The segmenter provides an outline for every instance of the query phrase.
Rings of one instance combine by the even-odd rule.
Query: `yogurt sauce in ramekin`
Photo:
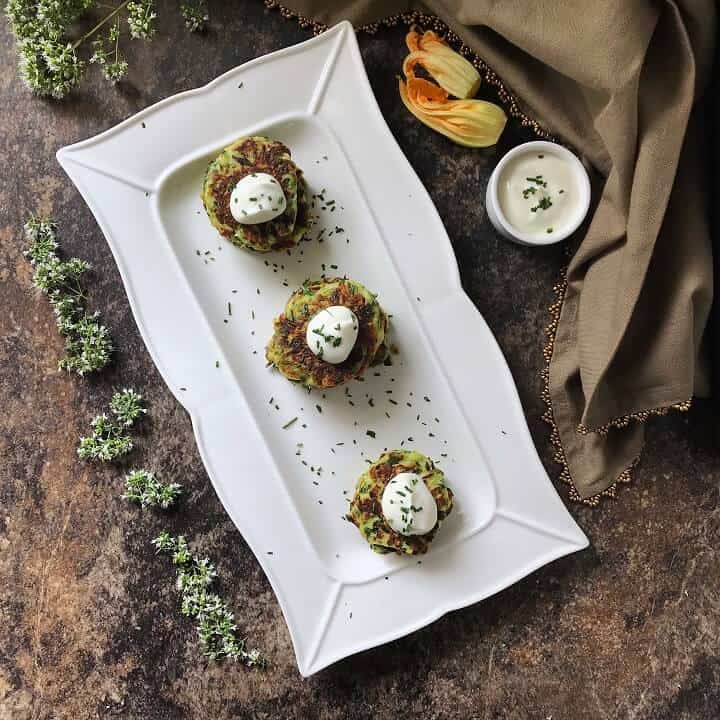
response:
[[[554,143],[537,141],[519,146],[510,151],[498,164],[488,185],[487,202],[488,215],[497,229],[509,238],[530,244],[547,244],[564,239],[577,229],[588,211],[590,198],[590,191],[587,173],[577,157],[565,148]]]

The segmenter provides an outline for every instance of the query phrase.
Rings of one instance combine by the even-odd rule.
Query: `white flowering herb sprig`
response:
[[[120,37],[120,19],[116,18],[115,22],[111,25],[106,39],[99,37],[92,42],[93,53],[88,60],[92,64],[97,64],[101,69],[106,78],[113,83],[119,82],[126,74],[129,67],[128,63],[123,56],[120,51],[119,41]]]
[[[20,72],[25,83],[36,93],[58,98],[63,97],[77,84],[83,72],[84,64],[77,56],[75,44],[67,37],[67,30],[94,4],[93,0],[46,0],[42,3],[35,0],[7,0],[6,13],[17,42]]]
[[[185,2],[181,4],[181,12],[187,29],[191,32],[202,32],[207,28],[207,24],[209,20],[209,15],[207,11],[207,6],[204,0],[200,0],[197,4],[194,4]]]
[[[55,226],[49,219],[31,217],[25,225],[25,236],[29,244],[24,253],[34,269],[33,284],[47,295],[54,312],[58,329],[65,340],[65,354],[58,364],[58,368],[76,372],[81,376],[104,368],[111,360],[113,349],[112,339],[108,330],[100,321],[99,313],[88,313],[85,307],[86,296],[81,283],[82,276],[89,268],[88,263],[75,257],[63,262],[58,256],[58,245]]]
[[[124,33],[132,39],[150,40],[156,33],[156,13],[154,0],[125,0],[111,5],[95,0],[6,0],[6,13],[16,39],[21,77],[29,88],[39,95],[63,98],[78,85],[89,62],[99,66],[108,80],[115,84],[126,75],[129,65],[122,52],[120,42]],[[189,30],[200,30],[208,20],[204,0],[183,4],[181,12]],[[83,22],[94,10],[106,13],[88,30],[82,33]]]
[[[111,461],[123,456],[130,452],[134,448],[134,443],[128,431],[134,424],[146,411],[142,403],[142,396],[131,389],[127,388],[114,394],[109,405],[109,415],[105,413],[96,416],[91,422],[91,435],[80,438],[77,451],[79,458],[86,460],[92,460]]]
[[[157,30],[154,23],[158,13],[155,12],[153,0],[131,0],[127,6],[127,11],[128,15],[127,20],[131,37],[135,39],[150,39],[155,35]]]
[[[142,470],[133,470],[125,476],[125,493],[121,496],[127,500],[140,504],[142,508],[153,507],[158,507],[162,509],[168,509],[176,502],[182,492],[181,486],[177,483],[163,483],[155,478],[154,473]]]
[[[247,649],[245,640],[239,638],[233,614],[224,600],[210,589],[217,575],[214,567],[207,558],[199,558],[191,552],[184,536],[173,537],[166,530],[151,541],[157,553],[169,554],[177,570],[177,586],[182,595],[181,610],[182,614],[197,620],[199,636],[206,656],[215,659],[226,657],[239,661],[250,667],[263,667],[266,661],[258,649]]]

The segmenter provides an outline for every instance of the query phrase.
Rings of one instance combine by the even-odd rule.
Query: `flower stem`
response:
[[[119,13],[131,0],[124,0],[117,7],[102,19],[90,30],[86,33],[73,44],[73,50],[77,49],[83,42],[91,37],[109,21]]]

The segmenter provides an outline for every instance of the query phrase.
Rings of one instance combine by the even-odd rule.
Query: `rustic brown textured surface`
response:
[[[0,508],[0,718],[282,718],[618,718],[717,718],[720,714],[720,558],[719,435],[708,406],[652,422],[646,455],[634,485],[598,509],[570,508],[593,542],[589,550],[551,565],[490,600],[448,616],[412,636],[342,662],[304,682],[297,673],[287,631],[268,583],[210,487],[194,445],[189,419],[163,385],[138,335],[110,252],[87,208],[55,162],[55,149],[106,128],[160,98],[203,83],[236,64],[307,37],[307,32],[254,1],[213,7],[212,30],[205,36],[186,35],[171,3],[161,3],[161,35],[150,44],[136,43],[130,79],[115,90],[96,78],[63,104],[35,100],[18,82],[8,28],[0,29],[3,181],[0,190],[0,270],[2,309],[0,316]],[[395,28],[360,40],[371,81],[389,124],[435,200],[455,246],[465,287],[495,332],[513,371],[537,446],[551,474],[555,474],[543,423],[539,374],[546,304],[561,261],[561,249],[528,250],[503,242],[487,227],[481,197],[489,170],[502,149],[474,152],[458,148],[415,123],[397,99],[394,73],[402,58],[402,32]],[[102,311],[120,347],[113,369],[84,381],[55,371],[61,347],[47,302],[30,288],[30,270],[21,256],[20,225],[31,211],[49,212],[58,220],[64,249],[93,262],[92,304]],[[271,658],[269,669],[255,673],[229,663],[209,663],[201,657],[192,624],[180,616],[170,568],[147,544],[166,523],[218,562],[221,591],[229,598],[245,633]],[[119,497],[121,469],[80,464],[75,455],[76,440],[116,386],[134,385],[147,396],[152,413],[131,463],[156,468],[184,483],[189,493],[180,511],[166,518],[127,506]],[[511,128],[504,143],[517,142],[518,131]]]

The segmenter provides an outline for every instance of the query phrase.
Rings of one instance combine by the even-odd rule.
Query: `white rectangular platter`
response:
[[[286,617],[301,674],[311,674],[348,655],[408,634],[446,613],[489,596],[550,561],[587,546],[587,540],[557,496],[535,452],[510,373],[490,330],[463,291],[450,242],[433,204],[384,123],[367,80],[352,26],[343,22],[321,36],[232,69],[205,87],[168,98],[96,137],[59,150],[58,159],[91,208],[113,251],[141,334],[168,387],[190,413],[200,454],[220,499],[267,574]],[[290,293],[308,277],[322,274],[351,276],[373,291],[392,318],[393,364],[369,371],[363,381],[324,393],[304,391],[265,366],[264,346]],[[235,138],[256,132],[286,142],[315,195],[318,219],[308,242],[289,252],[253,254],[228,244],[209,225],[199,195],[207,162]],[[343,519],[357,476],[386,448],[414,447],[437,460],[455,494],[455,508],[423,560],[373,555],[354,526]]]

